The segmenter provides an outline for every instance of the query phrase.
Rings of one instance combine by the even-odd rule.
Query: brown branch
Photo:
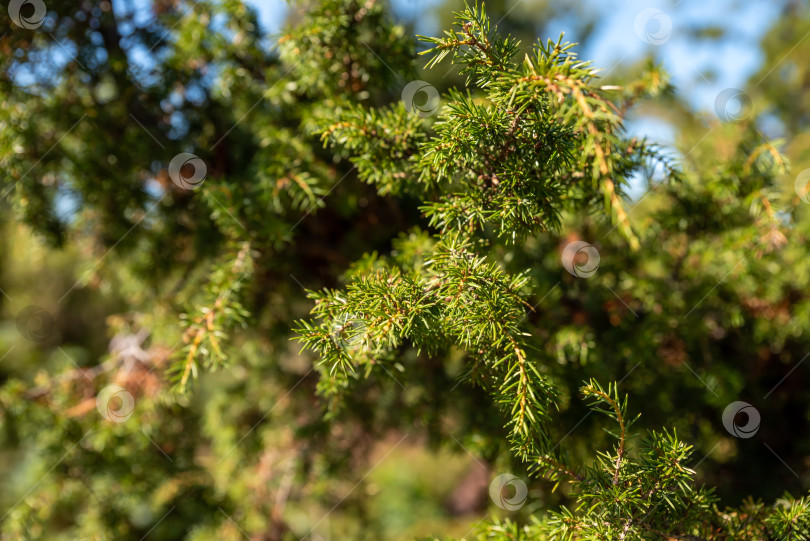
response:
[[[623,416],[620,408],[617,402],[607,394],[597,389],[592,388],[591,391],[595,394],[602,397],[605,401],[609,403],[614,410],[618,421],[620,425],[620,433],[619,444],[617,452],[617,458],[615,464],[615,470],[613,482],[613,486],[618,484],[619,473],[622,459],[625,453],[626,428]]]
[[[573,472],[562,464],[558,462],[547,456],[543,456],[538,458],[538,462],[544,462],[549,464],[554,467],[554,469],[569,476],[570,477],[578,481],[584,481],[584,477],[580,475]]]

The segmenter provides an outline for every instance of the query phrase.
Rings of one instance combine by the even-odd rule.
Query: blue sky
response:
[[[781,1],[764,0],[581,0],[576,4],[585,6],[598,20],[596,31],[580,49],[580,56],[606,71],[619,64],[637,61],[652,52],[670,74],[680,94],[697,110],[712,114],[717,95],[726,88],[742,88],[751,75],[759,68],[763,60],[759,45],[760,39],[779,15]],[[443,0],[391,0],[395,15],[412,23],[417,34],[438,35],[442,30],[433,14]],[[674,144],[674,130],[662,120],[648,117],[637,117],[626,125],[631,134],[646,137],[668,146]],[[276,34],[281,30],[287,11],[286,0],[245,0],[258,10],[262,25],[268,34]],[[513,14],[537,19],[537,0],[513,0],[509,8]],[[696,26],[722,28],[726,36],[720,40],[695,40],[688,32]],[[547,25],[554,30],[554,36],[537,36],[541,38],[556,37],[562,30],[570,41],[578,41],[572,21],[559,20]],[[135,0],[136,11],[141,17],[138,24],[147,24],[153,15],[148,8],[149,0]],[[638,197],[644,190],[644,182],[639,178],[631,180],[630,197]],[[638,24],[651,9],[660,14],[641,27],[648,32],[647,41]]]
[[[595,34],[580,48],[581,58],[588,59],[606,71],[619,64],[633,62],[652,52],[670,74],[681,95],[697,110],[712,113],[717,95],[726,88],[742,88],[763,61],[759,46],[760,39],[778,16],[781,1],[767,0],[580,0],[599,20]],[[442,30],[432,12],[443,0],[392,0],[395,15],[412,23],[417,34],[438,35]],[[674,143],[674,130],[661,119],[638,117],[627,124],[628,129],[633,135],[644,136],[668,146]],[[245,0],[258,9],[261,22],[266,32],[276,34],[281,30],[287,10],[286,0]],[[696,26],[723,28],[726,36],[718,41],[696,40],[687,32]],[[536,18],[536,0],[512,0],[512,13]],[[561,19],[549,25],[556,36],[563,30],[568,40],[577,41],[574,25]],[[665,16],[654,18],[644,27],[655,39],[645,41],[644,34],[639,32],[639,17],[651,10],[657,10]],[[152,16],[148,8],[148,0],[135,0],[141,24],[146,24]],[[630,196],[637,197],[643,193],[645,184],[641,178],[631,179]],[[68,196],[60,205],[62,211],[72,207]]]
[[[748,79],[760,66],[763,59],[759,47],[760,39],[778,16],[783,0],[578,0],[574,2],[568,1],[573,5],[580,5],[598,20],[596,31],[580,48],[580,57],[591,60],[605,72],[622,63],[632,63],[652,52],[670,74],[681,95],[696,109],[711,114],[717,95],[726,88],[742,88]],[[443,31],[433,13],[444,0],[390,0],[395,14],[414,25],[417,34],[436,35]],[[287,12],[286,0],[245,0],[257,9],[265,31],[272,35],[280,32]],[[659,10],[667,18],[666,39],[655,45],[645,42],[638,32],[637,23],[646,10]],[[538,3],[546,0],[511,0],[510,8],[511,14],[537,20]],[[696,27],[722,28],[726,35],[720,40],[695,40],[689,32]],[[548,24],[555,35],[537,38],[554,37],[564,30],[567,40],[579,41],[572,21],[558,20]],[[153,16],[147,7],[149,0],[135,0],[145,23]],[[648,30],[654,34],[662,29],[656,27],[657,19],[648,22]],[[665,126],[657,126],[661,136],[667,135]]]
[[[607,1],[583,0],[588,9],[598,17],[597,29],[581,50],[581,57],[589,59],[606,71],[617,64],[633,62],[652,52],[670,74],[680,94],[696,109],[711,114],[717,95],[726,88],[741,88],[762,63],[759,40],[778,16],[781,2],[765,0],[611,0]],[[441,0],[392,0],[395,14],[414,23],[417,34],[434,35],[442,31],[432,12]],[[258,9],[265,29],[272,33],[279,32],[287,9],[284,0],[247,0]],[[661,20],[650,20],[648,30],[653,33],[664,31],[660,44],[651,45],[638,35],[635,28],[643,11],[652,9],[660,10],[671,22],[671,28],[660,28]],[[649,119],[637,119],[629,128],[637,134],[652,135],[661,143],[672,142],[673,132],[666,124]],[[725,37],[719,41],[695,40],[688,32],[696,26],[725,29]],[[514,12],[531,18],[535,0],[513,0]],[[577,40],[573,27],[563,19],[551,25],[557,31],[565,31],[567,39]]]

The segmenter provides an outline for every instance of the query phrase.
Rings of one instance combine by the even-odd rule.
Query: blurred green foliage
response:
[[[650,512],[649,526],[710,539],[805,538],[806,501],[776,499],[808,490],[810,316],[809,207],[794,184],[799,172],[810,167],[806,62],[810,13],[792,2],[763,42],[764,66],[744,90],[751,103],[733,121],[692,112],[658,66],[646,63],[611,76],[609,88],[559,42],[535,42],[542,25],[502,2],[486,6],[499,32],[478,11],[449,36],[418,44],[381,3],[332,0],[292,5],[286,30],[271,44],[252,10],[239,1],[77,2],[48,0],[41,26],[28,29],[0,16],[0,191],[4,213],[0,233],[0,530],[4,539],[404,539],[433,534],[490,539],[612,538],[662,535],[628,520],[638,508]],[[644,481],[656,480],[656,448],[687,464],[664,494],[683,499],[671,507],[637,500]],[[677,129],[675,150],[627,136],[626,116],[640,111],[666,119]],[[499,508],[487,494],[491,478],[511,471],[529,485],[527,504],[511,513]],[[633,428],[648,438],[615,438],[616,423],[590,412],[599,391],[641,415]],[[738,399],[753,404],[763,419],[755,438],[737,439],[722,426],[723,408]],[[560,260],[574,240],[594,245],[601,263],[591,278],[573,276]],[[440,107],[421,117],[401,93],[415,79],[437,87]],[[585,39],[595,27],[582,8],[544,2],[537,13],[576,18]],[[172,167],[172,158],[185,151],[203,160],[202,186],[184,184],[201,166]],[[415,53],[429,46],[444,60],[439,69],[424,71]],[[616,480],[629,487],[619,507],[603,500]],[[641,178],[648,186],[634,201],[623,192]],[[411,320],[378,320],[392,305]],[[437,7],[444,30],[454,24],[448,6]],[[117,399],[99,408],[102,391],[115,385]],[[298,337],[318,353],[299,351]],[[612,475],[618,452],[626,464]]]

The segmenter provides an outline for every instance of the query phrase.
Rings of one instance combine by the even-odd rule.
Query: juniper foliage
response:
[[[804,439],[783,437],[806,426],[808,373],[800,360],[810,345],[810,272],[806,266],[810,214],[792,191],[788,159],[752,122],[713,124],[708,133],[693,133],[705,121],[683,109],[683,155],[628,135],[624,123],[637,106],[682,108],[662,69],[654,64],[611,85],[563,37],[526,45],[496,28],[482,5],[465,5],[443,37],[420,37],[428,70],[419,73],[414,44],[381,3],[332,0],[296,4],[276,49],[269,48],[254,12],[240,1],[153,2],[153,20],[144,25],[133,3],[49,1],[41,32],[10,25],[1,29],[0,156],[4,205],[16,219],[3,222],[3,314],[17,341],[0,334],[7,351],[0,393],[0,443],[9,465],[2,465],[2,532],[7,538],[297,539],[324,535],[327,516],[340,537],[378,539],[395,535],[396,512],[375,520],[371,490],[356,490],[373,471],[373,441],[415,432],[427,448],[459,453],[438,468],[441,475],[468,453],[500,470],[523,472],[536,505],[479,521],[472,535],[480,539],[804,539],[810,536],[810,500],[773,490],[805,491]],[[772,446],[750,446],[724,433],[719,412],[742,395],[770,414],[761,434]],[[178,182],[170,160],[180,152],[195,153],[206,166],[200,187]],[[99,402],[114,385],[134,399],[130,418],[113,420]],[[566,257],[565,246],[588,239],[602,263]],[[627,188],[638,176],[649,179],[648,193],[630,209]],[[22,304],[41,304],[45,329],[34,326]],[[456,68],[464,84],[448,86],[436,72]],[[402,90],[418,76],[417,87],[430,98],[424,104]],[[725,506],[742,489],[763,498]],[[431,487],[446,498],[448,481]]]
[[[688,465],[693,448],[679,440],[674,431],[651,431],[631,456],[627,405],[613,383],[606,391],[594,380],[582,389],[593,410],[609,414],[618,425],[615,450],[601,452],[578,474],[549,439],[546,423],[559,401],[558,391],[546,368],[526,346],[527,280],[524,274],[504,274],[498,261],[513,244],[541,231],[560,231],[562,213],[593,212],[601,199],[607,219],[623,234],[630,252],[643,247],[632,228],[622,201],[622,188],[632,175],[655,164],[665,172],[659,181],[683,201],[695,187],[657,145],[624,137],[623,120],[634,102],[669,92],[665,75],[653,66],[637,81],[620,88],[600,84],[596,71],[580,60],[563,39],[536,44],[520,64],[514,61],[521,44],[493,29],[482,7],[473,5],[456,14],[456,27],[440,38],[426,38],[429,69],[449,58],[467,78],[467,89],[450,89],[426,134],[403,135],[403,103],[380,110],[349,105],[338,121],[320,130],[326,143],[354,152],[361,178],[383,193],[407,191],[409,182],[425,201],[420,208],[438,233],[432,236],[418,229],[394,243],[390,257],[373,255],[352,269],[346,289],[312,292],[314,320],[303,321],[298,330],[305,345],[321,356],[321,391],[335,405],[340,395],[352,392],[353,383],[376,370],[389,372],[404,342],[431,355],[457,347],[466,353],[460,380],[487,389],[508,420],[506,424],[514,455],[530,466],[529,472],[557,483],[570,482],[576,510],[565,508],[523,528],[507,521],[482,528],[481,539],[633,539],[656,538],[799,539],[809,534],[807,501],[785,497],[770,508],[750,502],[744,509],[720,511],[711,490],[696,486]],[[738,195],[769,229],[759,243],[782,243],[769,200],[769,186],[787,167],[773,143],[748,136],[742,143],[746,158],[716,178],[724,186],[730,174],[741,178]],[[409,165],[375,160],[377,134],[395,134],[397,156],[407,156]],[[712,216],[707,208],[692,216]]]

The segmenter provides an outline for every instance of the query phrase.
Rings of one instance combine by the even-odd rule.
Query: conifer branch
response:
[[[246,280],[253,271],[253,265],[250,242],[243,242],[233,256],[214,269],[206,293],[210,300],[206,304],[198,309],[198,314],[190,319],[186,316],[186,328],[181,339],[186,345],[183,349],[183,358],[169,367],[169,374],[174,376],[177,390],[185,391],[192,377],[196,377],[198,366],[201,362],[211,369],[216,369],[226,361],[227,357],[222,340],[227,337],[227,332],[244,322],[248,314],[241,304],[239,294]]]

